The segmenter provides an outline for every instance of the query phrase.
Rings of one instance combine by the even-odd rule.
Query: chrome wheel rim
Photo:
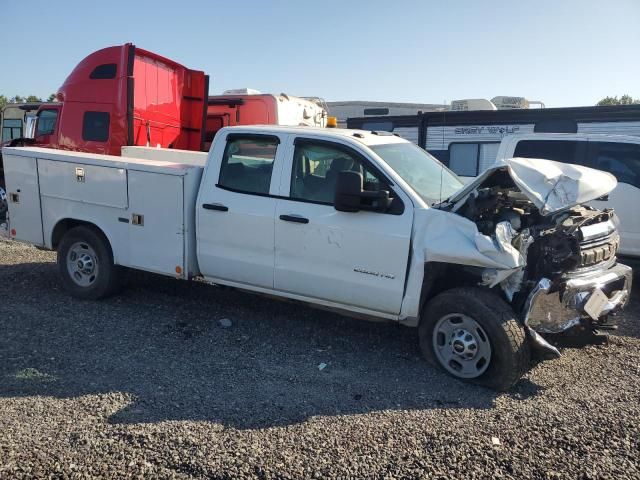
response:
[[[88,287],[95,283],[99,273],[98,260],[97,255],[91,246],[84,242],[76,242],[70,248],[67,254],[66,263],[68,272],[71,279],[79,286],[84,287]]]
[[[488,336],[479,323],[469,316],[458,313],[451,313],[440,318],[434,327],[433,338],[433,346],[435,354],[439,362],[448,372],[457,377],[466,379],[475,378],[483,374],[489,366],[492,351]]]

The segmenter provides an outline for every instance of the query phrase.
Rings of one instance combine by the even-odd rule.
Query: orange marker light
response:
[[[182,268],[179,266],[177,266],[175,267],[175,271],[177,274],[181,274],[182,272]]]
[[[326,126],[328,128],[336,128],[337,126],[337,118],[333,116],[329,116],[327,119]]]

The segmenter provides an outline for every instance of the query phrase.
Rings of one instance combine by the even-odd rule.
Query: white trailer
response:
[[[541,160],[511,159],[464,187],[457,177],[425,151],[394,135],[350,130],[253,126],[224,128],[216,136],[205,165],[185,160],[181,152],[157,153],[174,161],[149,160],[32,148],[4,148],[9,204],[9,238],[56,250],[63,287],[76,298],[99,299],[117,291],[120,265],[185,279],[198,277],[208,282],[299,301],[359,317],[418,327],[419,344],[426,358],[454,377],[499,389],[509,389],[528,367],[531,351],[560,355],[541,335],[585,328],[589,331],[612,327],[612,315],[628,302],[632,270],[616,261],[618,235],[611,214],[581,205],[615,189],[615,177],[597,170]],[[154,148],[133,153],[150,156]]]

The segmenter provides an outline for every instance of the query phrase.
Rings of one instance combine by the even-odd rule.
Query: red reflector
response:
[[[13,236],[16,236],[16,231],[15,229],[11,229],[10,233],[12,237]]]

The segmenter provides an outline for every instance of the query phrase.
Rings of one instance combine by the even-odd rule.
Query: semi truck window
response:
[[[50,135],[54,133],[58,114],[58,110],[46,109],[45,110],[41,110],[38,114],[37,128],[36,132],[36,136],[45,135]]]
[[[260,138],[256,136],[240,138],[234,136],[227,144],[222,161],[218,186],[244,193],[253,194],[268,194],[270,186],[273,164],[276,156],[277,146],[279,142],[277,138],[269,137]]]
[[[371,131],[385,131],[392,132],[394,129],[394,124],[390,120],[386,122],[366,122],[362,124],[361,129]]]
[[[110,114],[107,112],[94,112],[85,112],[83,118],[82,139],[85,141],[91,141],[104,142],[108,140],[109,134]]]
[[[608,142],[595,142],[589,141],[589,153],[587,159],[587,166],[611,173],[617,178],[618,182],[625,183],[640,188],[640,145],[628,143]]]
[[[534,158],[547,159],[565,163],[584,164],[584,159],[586,151],[586,142],[565,140],[525,140],[518,142],[513,157]]]
[[[103,64],[98,66],[94,68],[90,75],[90,79],[113,79],[116,77],[117,69],[117,63],[110,63],[108,64]]]
[[[2,143],[13,139],[22,137],[22,119],[4,119],[2,127]]]
[[[383,189],[388,189],[385,182],[380,180],[379,176],[361,163],[355,155],[351,155],[342,149],[305,141],[297,145],[294,154],[293,166],[290,190],[290,198],[322,203],[333,205],[338,172],[347,170],[359,172],[363,175],[363,189],[371,191],[377,191]]]
[[[460,176],[470,177],[474,177],[478,175],[479,155],[479,143],[451,143],[449,147],[449,168],[455,173]]]

